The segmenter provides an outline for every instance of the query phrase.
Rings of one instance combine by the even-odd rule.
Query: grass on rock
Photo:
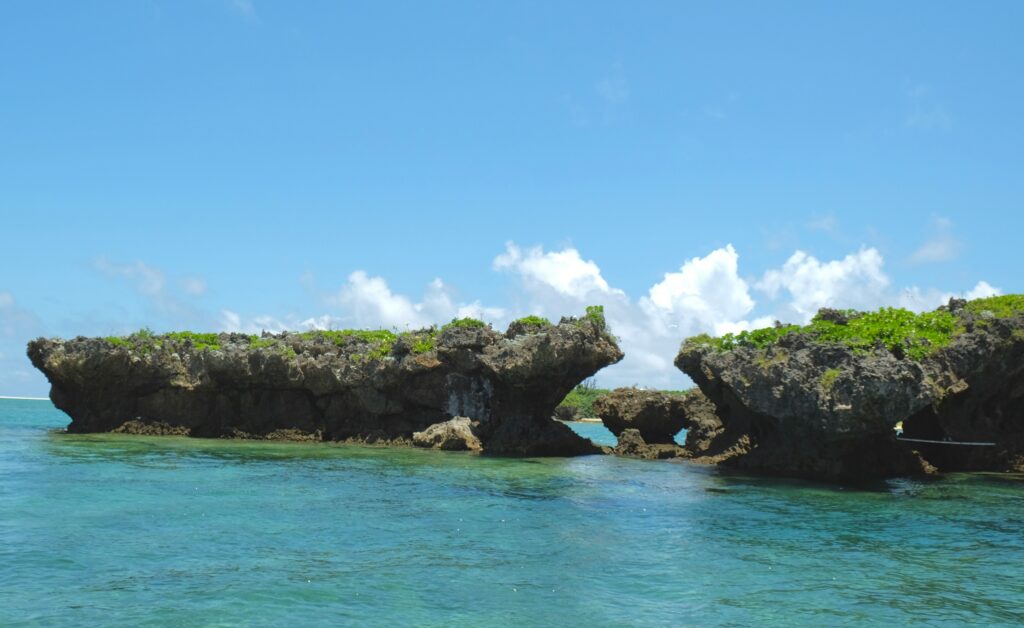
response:
[[[944,308],[929,312],[915,313],[905,309],[887,307],[871,312],[844,310],[837,313],[847,320],[836,320],[835,315],[824,318],[819,314],[806,326],[783,325],[715,337],[704,334],[688,338],[685,344],[710,346],[719,351],[728,351],[741,347],[764,349],[775,345],[785,336],[795,333],[807,334],[822,343],[840,343],[861,354],[869,353],[881,346],[897,355],[904,355],[914,360],[919,360],[949,344],[965,328],[957,316]],[[967,303],[966,309],[978,316],[989,311],[994,317],[1003,318],[1024,314],[1024,295],[1007,295],[974,300]]]

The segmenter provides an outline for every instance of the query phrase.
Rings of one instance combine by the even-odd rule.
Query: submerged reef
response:
[[[874,312],[822,309],[808,326],[782,326],[716,338],[704,335],[686,339],[675,361],[714,405],[715,419],[706,422],[700,450],[690,449],[696,459],[763,473],[836,481],[867,480],[901,475],[965,470],[1024,471],[1024,296],[1014,295],[968,301],[954,299],[936,311],[917,314],[890,307]]]
[[[68,432],[120,432],[218,437],[360,442],[478,450],[499,455],[573,455],[602,451],[551,417],[556,406],[581,381],[624,357],[609,331],[600,307],[590,307],[582,318],[564,318],[556,325],[534,317],[514,322],[504,334],[474,319],[460,319],[442,327],[398,334],[383,330],[320,331],[261,335],[174,333],[158,335],[144,331],[125,337],[33,340],[28,346],[29,359],[50,379],[52,402],[72,418]]]

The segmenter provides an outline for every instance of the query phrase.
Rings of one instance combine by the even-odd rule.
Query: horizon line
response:
[[[6,396],[0,395],[0,399],[15,400],[43,400],[50,401],[49,397],[36,397],[14,396]]]

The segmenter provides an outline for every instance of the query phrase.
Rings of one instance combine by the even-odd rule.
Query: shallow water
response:
[[[927,482],[899,480],[866,491],[747,477],[683,463],[633,461],[599,456],[571,459],[496,459],[457,453],[363,447],[51,433],[68,420],[48,402],[0,400],[0,625],[309,625],[313,624],[528,625],[708,625],[1021,624],[1024,616],[1024,477],[962,474]]]

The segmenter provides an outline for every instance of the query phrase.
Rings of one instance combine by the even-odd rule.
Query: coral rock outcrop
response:
[[[901,337],[887,336],[888,330],[879,324],[877,345],[865,348],[864,337],[849,333],[860,312],[824,310],[810,327],[801,329],[778,328],[777,339],[759,343],[753,334],[727,346],[703,336],[686,341],[675,361],[715,406],[714,419],[708,419],[701,450],[692,450],[697,458],[758,472],[839,481],[864,480],[937,471],[978,470],[1024,470],[1024,314],[1021,310],[1024,298],[1012,296],[969,302],[954,300],[927,318],[948,325],[939,332],[919,327],[909,313],[882,310],[877,317],[904,315]]]
[[[123,431],[213,437],[285,438],[411,444],[415,434],[459,416],[474,422],[472,430],[484,452],[509,455],[569,455],[601,451],[550,417],[555,407],[574,386],[603,367],[621,360],[622,354],[598,310],[583,318],[563,318],[558,325],[534,326],[506,336],[476,321],[397,335],[386,332],[319,332],[249,335],[235,334],[138,334],[125,338],[36,339],[28,344],[28,356],[50,381],[52,402],[71,416],[70,432]]]

